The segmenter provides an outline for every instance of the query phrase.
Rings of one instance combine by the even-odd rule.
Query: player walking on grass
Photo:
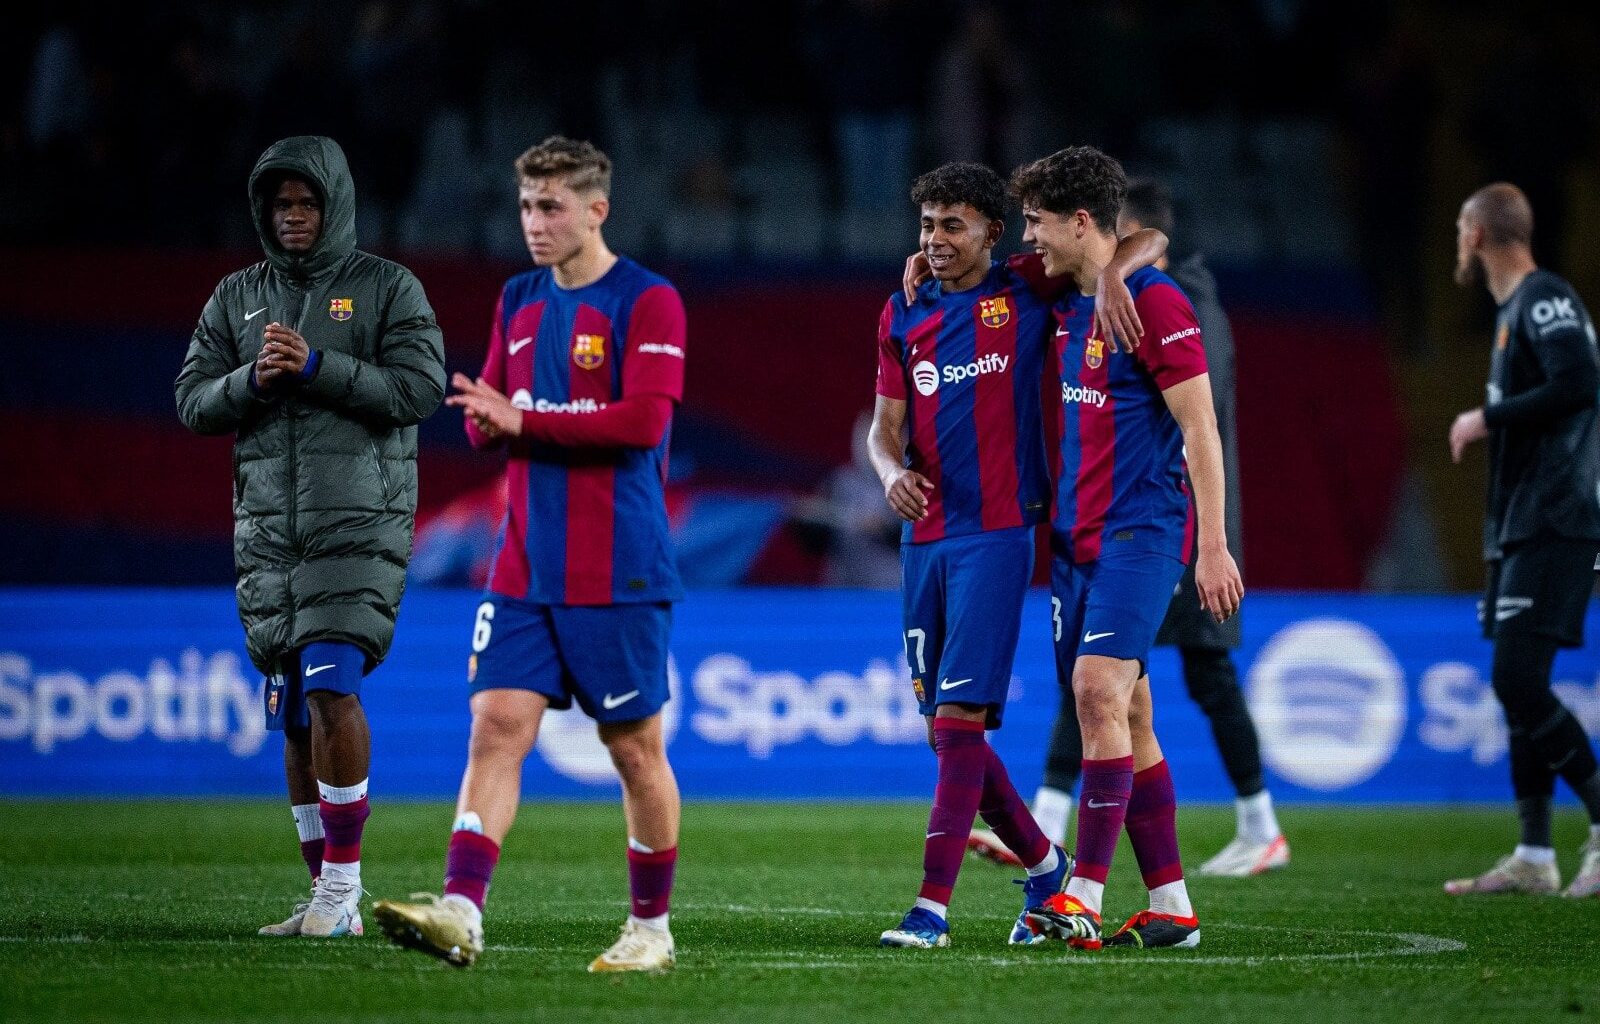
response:
[[[1028,223],[1024,238],[1042,254],[1047,273],[1071,276],[1078,288],[1057,304],[1055,346],[1062,410],[1052,542],[1052,598],[1057,670],[1074,690],[1084,750],[1075,865],[1065,890],[1025,916],[1033,931],[1085,948],[1100,948],[1103,891],[1116,844],[1125,825],[1150,897],[1149,909],[1133,916],[1109,941],[1114,945],[1197,946],[1200,928],[1187,894],[1178,852],[1173,782],[1153,731],[1147,656],[1192,549],[1197,551],[1196,582],[1201,606],[1220,622],[1234,615],[1244,590],[1226,541],[1224,464],[1198,322],[1188,301],[1170,277],[1155,268],[1140,269],[1127,281],[1147,337],[1133,354],[1117,353],[1094,321],[1092,292],[1117,243],[1115,228],[1127,191],[1119,162],[1090,147],[1071,147],[1019,169],[1011,183]],[[1185,481],[1185,469],[1194,489],[1198,524]]]
[[[1201,607],[1195,585],[1192,559],[1172,598],[1154,644],[1178,646],[1187,692],[1206,714],[1228,776],[1236,790],[1237,833],[1232,842],[1198,869],[1200,874],[1238,877],[1258,874],[1288,864],[1290,850],[1278,824],[1264,779],[1258,736],[1229,651],[1241,643],[1238,615],[1220,624]],[[1237,555],[1242,543],[1234,389],[1234,353],[1230,325],[1216,297],[1216,282],[1198,252],[1171,267],[1170,275],[1193,305],[1198,318],[1225,461],[1226,533],[1229,550]],[[1046,759],[1043,783],[1035,796],[1033,811],[1043,831],[1055,841],[1063,843],[1084,753],[1069,676],[1061,688],[1062,700]],[[1173,212],[1170,194],[1157,181],[1132,181],[1118,223],[1119,236],[1150,226],[1172,235]],[[975,849],[997,859],[1004,854],[982,834],[974,833]],[[1156,269],[1169,271],[1165,255]]]
[[[416,278],[401,266],[355,249],[355,189],[343,152],[331,138],[297,137],[276,142],[261,156],[249,178],[250,211],[268,259],[221,281],[202,314],[175,388],[184,424],[201,434],[234,433],[234,500],[238,606],[251,661],[269,677],[264,701],[268,727],[285,733],[284,762],[292,811],[313,883],[312,898],[285,921],[259,930],[273,936],[362,934],[360,844],[368,810],[369,731],[359,698],[361,682],[389,653],[411,549],[417,497],[416,424],[435,410],[444,392],[443,343],[434,315]]]
[[[980,164],[947,164],[917,179],[910,196],[921,208],[921,253],[933,275],[907,304],[897,296],[887,302],[879,323],[877,399],[868,447],[890,506],[904,519],[902,553],[906,655],[938,764],[938,779],[925,842],[923,883],[914,905],[898,926],[881,934],[882,945],[924,948],[949,945],[947,910],[974,819],[981,814],[1025,866],[1024,914],[1059,889],[1070,864],[1065,852],[1045,839],[985,737],[985,728],[999,728],[1008,692],[1023,600],[1033,572],[1033,527],[1047,519],[1050,498],[1040,400],[1050,303],[1066,282],[1047,282],[1037,257],[995,262],[991,252],[1004,231],[1005,185],[996,173]],[[1029,944],[1036,940],[1020,914],[1009,941]],[[1164,251],[1164,239],[1143,253],[1142,266]],[[1122,263],[1105,274],[1120,286]]]
[[[662,970],[675,962],[668,912],[678,844],[680,802],[676,780],[665,754],[660,711],[668,698],[667,653],[671,607],[682,591],[670,546],[663,488],[670,420],[682,393],[686,322],[680,296],[667,280],[608,249],[601,230],[609,210],[611,161],[591,144],[554,136],[527,151],[516,161],[523,233],[536,267],[507,281],[498,304],[483,373],[475,382],[458,373],[448,404],[462,409],[475,447],[506,447],[509,507],[485,602],[477,610],[468,669],[472,715],[471,740],[446,862],[444,895],[419,902],[381,901],[373,911],[389,938],[461,966],[471,965],[483,949],[482,913],[490,878],[519,806],[521,771],[547,708],[568,709],[574,699],[595,722],[621,779],[632,909],[617,942],[589,965],[591,971]]]
[[[1446,882],[1451,894],[1514,891],[1553,893],[1561,882],[1552,839],[1551,804],[1556,776],[1563,778],[1583,803],[1591,823],[1578,871],[1563,895],[1577,898],[1600,894],[1600,766],[1584,728],[1551,690],[1551,671],[1557,649],[1582,646],[1584,619],[1600,554],[1600,366],[1594,326],[1581,299],[1565,280],[1537,267],[1530,252],[1534,213],[1524,194],[1512,184],[1495,183],[1478,190],[1464,203],[1457,220],[1457,284],[1486,286],[1499,308],[1485,405],[1458,415],[1449,433],[1452,459],[1459,463],[1468,444],[1487,439],[1490,450],[1489,483],[1484,529],[1488,582],[1479,612],[1484,637],[1493,641],[1491,681],[1509,727],[1512,784],[1521,822],[1521,838],[1514,851],[1482,875]]]

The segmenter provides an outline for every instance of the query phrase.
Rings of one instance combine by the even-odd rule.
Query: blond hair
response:
[[[514,162],[519,179],[559,177],[576,192],[593,191],[609,196],[612,164],[608,157],[591,143],[554,134],[526,151]]]

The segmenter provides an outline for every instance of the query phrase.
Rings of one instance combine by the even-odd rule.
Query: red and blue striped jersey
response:
[[[1060,290],[1059,282],[1046,281],[1039,258],[1030,255],[994,262],[987,277],[976,288],[947,294],[938,280],[925,281],[909,309],[899,295],[890,298],[879,320],[877,394],[906,402],[910,434],[906,465],[933,482],[926,519],[903,525],[902,541],[914,543],[1039,523],[1048,519],[1049,483],[1040,403],[1052,299]]]
[[[1187,563],[1194,526],[1193,507],[1186,487],[1182,433],[1161,392],[1208,371],[1197,317],[1186,296],[1167,274],[1148,266],[1131,275],[1127,283],[1146,333],[1133,355],[1118,351],[1111,340],[1093,336],[1093,297],[1073,292],[1055,306],[1054,358],[1059,371],[1061,412],[1054,467],[1057,488],[1052,528],[1053,551],[1077,564],[1097,560],[1109,544],[1166,553]]]
[[[670,542],[664,492],[670,428],[655,449],[581,448],[517,440],[511,446],[507,466],[508,511],[488,583],[491,592],[538,603],[584,605],[678,600],[682,590]],[[549,269],[537,268],[512,277],[503,288],[492,329],[483,378],[523,410],[584,413],[625,397],[654,394],[681,401],[685,358],[685,319],[681,298],[668,280],[623,257],[595,283],[567,291],[557,286]]]

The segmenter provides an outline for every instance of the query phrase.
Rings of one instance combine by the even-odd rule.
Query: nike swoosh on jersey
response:
[[[335,668],[335,664],[331,663],[314,667],[306,667],[303,673],[303,677],[309,677],[319,673],[325,670]]]
[[[249,313],[245,314],[244,319],[247,321],[251,320],[262,313],[266,311],[268,307],[261,307],[261,308]]]
[[[1114,631],[1095,633],[1087,632],[1085,633],[1083,642],[1087,643],[1110,636],[1115,635]]]
[[[620,696],[615,696],[609,693],[605,695],[602,701],[603,707],[607,710],[611,710],[616,708],[639,696],[640,691],[636,689]]]
[[[1093,809],[1101,809],[1119,806],[1119,802],[1115,801],[1105,802],[1096,802],[1091,798],[1087,803],[1088,808]]]
[[[972,681],[973,676],[952,682],[947,678],[940,683],[939,690],[951,690]]]
[[[508,346],[509,354],[516,355],[520,350],[533,342],[533,336],[518,339],[510,342]]]

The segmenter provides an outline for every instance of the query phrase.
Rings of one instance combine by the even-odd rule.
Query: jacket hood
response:
[[[294,278],[311,279],[338,263],[355,250],[355,187],[344,152],[333,139],[320,136],[300,136],[283,139],[269,147],[257,161],[249,179],[248,194],[253,221],[268,260],[278,270]],[[271,227],[270,205],[280,180],[285,173],[305,178],[321,195],[323,204],[321,233],[310,252],[294,255],[281,248]]]
[[[1179,285],[1194,307],[1198,308],[1205,303],[1215,302],[1217,295],[1217,285],[1213,274],[1205,264],[1201,254],[1196,252],[1170,267],[1169,275]]]

